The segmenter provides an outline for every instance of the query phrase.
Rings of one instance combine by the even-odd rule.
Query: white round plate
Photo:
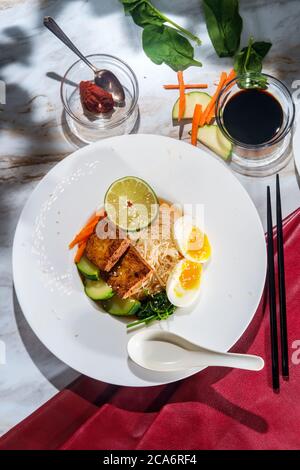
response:
[[[212,258],[203,275],[201,297],[192,309],[178,311],[167,321],[158,322],[150,328],[164,328],[184,336],[191,341],[216,350],[227,351],[240,337],[253,317],[261,297],[265,279],[266,265],[266,252],[264,234],[258,214],[246,191],[226,166],[210,155],[188,144],[162,136],[142,135],[130,135],[104,140],[79,150],[55,166],[41,181],[27,202],[19,220],[13,245],[13,273],[17,296],[26,318],[34,332],[50,351],[71,367],[88,376],[110,383],[129,386],[147,386],[170,382],[194,374],[195,369],[177,373],[156,373],[142,369],[128,360],[126,347],[129,338],[124,321],[100,311],[84,294],[82,284],[73,261],[74,253],[68,250],[68,244],[93,211],[101,206],[106,190],[115,179],[128,175],[134,175],[145,179],[161,197],[174,202],[204,204],[205,225],[213,250]]]

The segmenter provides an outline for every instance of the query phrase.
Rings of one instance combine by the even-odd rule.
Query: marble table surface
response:
[[[137,74],[140,86],[140,122],[138,132],[160,134],[178,138],[178,130],[172,127],[170,111],[176,95],[174,91],[165,92],[161,83],[174,82],[175,74],[165,66],[155,66],[144,54],[141,47],[141,31],[129,17],[125,17],[119,0],[0,0],[0,79],[6,83],[6,103],[0,112],[0,218],[0,254],[1,260],[0,283],[0,338],[6,345],[6,365],[0,365],[0,434],[4,433],[32,412],[75,378],[77,373],[58,360],[43,346],[27,324],[14,292],[11,268],[12,245],[15,228],[22,209],[28,197],[41,178],[58,162],[77,149],[76,143],[65,130],[61,120],[62,110],[59,94],[60,77],[74,60],[73,54],[68,50],[41,25],[44,15],[54,16],[81,49],[87,53],[104,52],[118,56],[130,64]],[[265,70],[283,80],[291,90],[294,81],[300,78],[300,44],[299,40],[300,0],[241,0],[241,12],[244,18],[243,44],[252,33],[258,40],[271,39],[273,47],[265,63]],[[219,59],[214,52],[207,35],[199,0],[154,0],[155,4],[184,26],[188,27],[202,38],[203,44],[197,51],[197,55],[203,63],[203,69],[191,68],[186,73],[187,81],[196,81],[201,75],[201,81],[211,83],[215,80],[220,71],[231,67],[232,59]],[[299,179],[293,161],[281,172],[283,206],[284,216],[300,206]],[[274,187],[274,178],[257,179],[238,176],[252,198],[265,225],[265,191],[267,183]]]

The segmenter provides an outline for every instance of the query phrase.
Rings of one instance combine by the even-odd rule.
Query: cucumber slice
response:
[[[199,128],[197,138],[198,140],[209,148],[214,152],[225,160],[229,159],[232,153],[233,146],[231,142],[225,137],[217,125],[208,125],[201,128]]]
[[[97,280],[93,281],[95,280],[86,279],[85,284],[85,292],[87,296],[93,300],[102,300],[111,298],[114,294],[113,290],[112,289],[106,282],[101,279]]]
[[[102,305],[105,311],[113,315],[125,316],[129,316],[133,315],[137,312],[140,307],[141,303],[137,300],[128,298],[129,299],[122,299],[116,295],[115,295],[110,299],[103,302],[102,301]]]
[[[93,280],[99,280],[100,278],[99,268],[96,266],[91,262],[84,256],[83,256],[77,265],[78,270],[87,278]]]
[[[205,109],[207,105],[210,101],[211,97],[208,93],[195,91],[193,92],[186,93],[186,101],[185,112],[183,118],[184,119],[191,119],[193,118],[194,110],[196,104],[200,104],[202,105],[202,109]],[[179,107],[179,97],[173,107],[172,114],[172,118],[174,119],[178,119]]]

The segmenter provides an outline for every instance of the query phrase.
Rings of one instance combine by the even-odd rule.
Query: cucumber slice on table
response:
[[[225,160],[229,159],[231,155],[233,146],[231,142],[225,137],[217,125],[207,125],[199,128],[197,137],[198,141],[204,144],[214,152]]]
[[[87,296],[93,300],[103,300],[111,298],[114,294],[113,290],[112,289],[103,279],[95,280],[86,279],[85,284],[85,292]]]
[[[200,104],[202,105],[202,109],[205,109],[207,105],[210,101],[211,100],[211,96],[204,92],[200,92],[196,91],[194,92],[186,93],[186,101],[185,112],[183,118],[184,119],[192,119],[193,117],[195,106],[196,104]],[[172,114],[172,118],[174,119],[178,119],[179,107],[179,97],[173,107]]]
[[[82,257],[78,263],[77,262],[77,267],[80,272],[81,273],[87,278],[93,280],[98,280],[100,279],[99,268],[92,263],[84,256],[82,256]]]
[[[137,300],[128,298],[129,299],[122,299],[116,295],[110,299],[103,302],[102,301],[102,305],[105,311],[113,315],[126,316],[134,315],[140,307],[141,303]]]

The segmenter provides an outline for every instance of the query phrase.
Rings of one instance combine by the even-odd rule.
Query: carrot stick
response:
[[[204,89],[208,88],[208,84],[204,84],[198,83],[200,84],[184,84],[184,89]],[[179,85],[177,84],[166,84],[168,85],[163,85],[163,88],[167,90],[175,90],[179,89]]]
[[[226,80],[223,86],[224,87],[228,85],[236,76],[236,73],[234,69],[232,69],[228,75]],[[209,124],[211,120],[215,117],[214,108],[213,109],[209,114],[206,120],[207,124]],[[229,90],[233,85],[234,87],[234,83],[232,83],[227,89]]]
[[[232,80],[236,77],[236,73],[234,69],[232,69],[228,75],[227,79],[226,80],[225,85],[226,85]]]
[[[235,69],[232,69],[227,78],[226,83],[225,81],[225,86],[227,86],[231,80],[233,80],[237,76],[235,71],[233,70]],[[229,90],[234,86],[234,82],[228,86],[227,89],[228,90]]]
[[[184,91],[184,86],[183,73],[182,71],[178,71],[177,74],[179,86],[179,104],[178,121],[179,121],[183,118],[185,110],[186,99]]]
[[[209,124],[214,115],[214,107],[219,95],[222,90],[227,79],[227,75],[226,72],[222,72],[220,78],[218,86],[215,92],[204,113],[205,115],[204,123],[205,123]]]
[[[89,224],[95,220],[95,218],[96,218],[100,215],[96,212],[94,212],[90,217],[87,222],[85,226],[89,225]]]
[[[69,245],[69,249],[72,249],[74,246],[93,233],[95,227],[99,221],[101,217],[100,215],[93,214],[90,218],[87,223],[82,229],[75,237]]]
[[[197,136],[199,124],[202,112],[202,105],[196,103],[194,111],[192,124],[191,139],[191,144],[195,146],[197,145]]]
[[[79,233],[69,245],[69,249],[71,249],[76,245],[86,240],[91,236],[94,231],[96,224],[92,226],[90,226]]]
[[[229,73],[226,80],[225,85],[226,85],[232,80],[236,77],[236,73],[234,69],[232,69]],[[218,86],[219,82],[217,79],[214,83],[215,86]]]
[[[87,242],[85,241],[84,241],[79,244],[79,245],[74,259],[75,263],[78,263],[83,255],[84,252],[86,247]]]

